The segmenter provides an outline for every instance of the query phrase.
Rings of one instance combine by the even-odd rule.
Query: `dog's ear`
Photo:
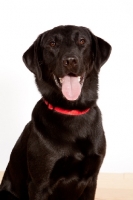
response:
[[[35,41],[23,55],[23,60],[28,69],[38,77],[38,79],[41,79],[42,77],[41,69],[39,64],[39,60],[40,46],[40,42],[42,37],[42,33],[41,35],[39,35],[37,39]]]
[[[94,55],[94,59],[96,70],[98,70],[99,71],[101,66],[104,65],[104,64],[108,59],[110,55],[112,47],[111,46],[111,45],[102,39],[94,35],[93,36],[93,45]]]

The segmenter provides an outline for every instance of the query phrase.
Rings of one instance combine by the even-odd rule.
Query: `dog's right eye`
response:
[[[84,45],[85,43],[85,39],[83,38],[82,37],[79,41],[80,46],[81,45]]]
[[[55,47],[56,46],[56,42],[55,41],[51,41],[49,45],[52,47]]]

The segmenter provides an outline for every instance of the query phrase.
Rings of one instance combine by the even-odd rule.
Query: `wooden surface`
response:
[[[97,190],[96,195],[96,200],[133,200],[133,174],[110,174],[103,173],[99,174]]]
[[[99,173],[98,184],[97,189],[96,196],[95,200],[133,200],[133,174],[111,174],[101,173],[100,175]],[[0,182],[2,177],[3,176],[3,172],[0,172]]]

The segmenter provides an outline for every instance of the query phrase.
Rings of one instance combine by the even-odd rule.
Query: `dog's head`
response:
[[[62,99],[62,101],[67,101],[72,102],[79,101],[89,101],[96,100],[97,96],[97,84],[98,78],[97,76],[101,66],[106,62],[110,54],[111,50],[111,46],[107,42],[100,38],[96,36],[88,29],[84,27],[70,26],[59,26],[40,35],[28,50],[24,53],[23,58],[25,64],[29,69],[29,70],[35,74],[36,80],[38,87],[44,98],[52,101],[52,99]]]

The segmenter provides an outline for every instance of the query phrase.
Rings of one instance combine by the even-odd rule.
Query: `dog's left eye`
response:
[[[84,45],[85,43],[85,39],[83,38],[82,37],[79,41],[80,46],[81,45]]]
[[[51,41],[49,45],[52,47],[55,47],[56,46],[56,42],[55,41]]]

